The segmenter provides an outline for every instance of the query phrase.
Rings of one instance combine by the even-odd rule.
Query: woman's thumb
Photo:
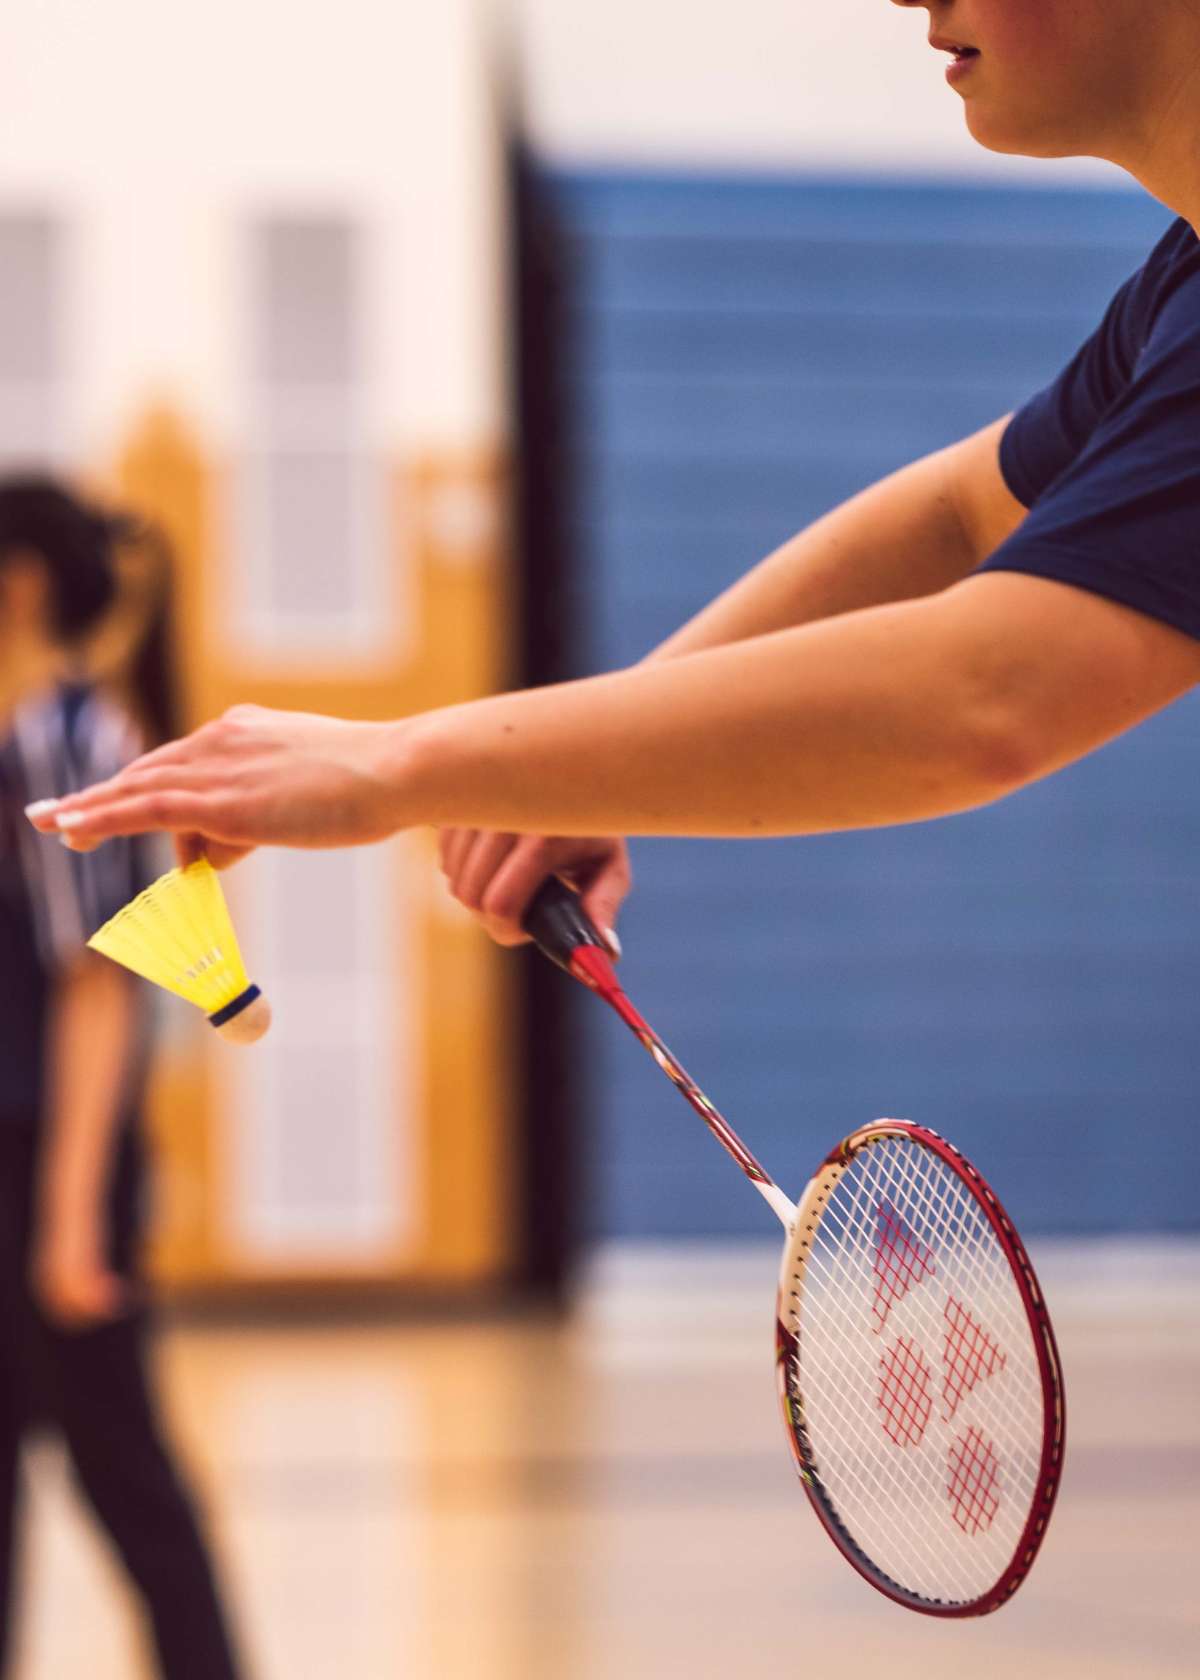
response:
[[[581,896],[581,906],[605,939],[614,958],[619,959],[622,954],[622,945],[614,927],[618,913],[627,891],[625,882],[600,880],[593,883]]]

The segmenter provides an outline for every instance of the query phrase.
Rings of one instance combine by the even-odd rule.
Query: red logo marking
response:
[[[894,1304],[924,1279],[935,1274],[933,1252],[915,1237],[894,1207],[889,1202],[883,1201],[877,1205],[874,1260],[875,1292],[873,1311],[875,1333],[881,1332]]]
[[[989,1528],[999,1508],[999,1463],[993,1445],[985,1440],[978,1429],[973,1428],[952,1443],[948,1453],[949,1481],[947,1491],[954,1520],[970,1538]]]
[[[882,1424],[884,1431],[895,1444],[901,1447],[915,1446],[921,1441],[932,1410],[930,1391],[932,1374],[919,1349],[906,1339],[902,1338],[880,1358],[880,1385],[877,1402],[883,1414]]]
[[[979,1383],[1005,1367],[1006,1357],[995,1340],[974,1320],[966,1307],[952,1296],[947,1299],[944,1312],[948,1328],[945,1336],[943,1356],[944,1376],[943,1386],[944,1418],[948,1421],[954,1416],[961,1402]]]

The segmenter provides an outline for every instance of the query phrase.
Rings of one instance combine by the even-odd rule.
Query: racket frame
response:
[[[1065,1399],[1061,1365],[1050,1319],[1038,1280],[1015,1227],[988,1182],[959,1150],[932,1130],[904,1120],[880,1119],[848,1135],[827,1157],[794,1205],[624,993],[601,936],[583,911],[575,893],[553,877],[541,885],[524,924],[544,954],[603,999],[627,1025],[775,1213],[787,1231],[776,1304],[776,1364],[778,1393],[794,1464],[815,1513],[838,1550],[864,1579],[896,1604],[930,1616],[961,1619],[991,1613],[1013,1597],[1032,1567],[1050,1521],[1060,1481],[1065,1443]],[[1042,1385],[1043,1439],[1031,1508],[1010,1560],[994,1585],[974,1600],[947,1602],[926,1598],[889,1578],[859,1546],[842,1522],[822,1482],[806,1424],[798,1336],[787,1321],[798,1321],[806,1267],[826,1206],[842,1176],[860,1152],[878,1143],[898,1137],[930,1149],[966,1188],[991,1229],[1007,1261],[1027,1316]]]
[[[1061,1477],[1065,1442],[1065,1398],[1061,1364],[1049,1315],[1037,1277],[1015,1227],[989,1184],[960,1151],[933,1130],[903,1120],[883,1119],[856,1130],[831,1151],[801,1196],[782,1259],[776,1313],[776,1362],[779,1399],[795,1467],[813,1509],[830,1538],[853,1568],[879,1592],[908,1609],[940,1618],[966,1618],[988,1614],[1004,1605],[1020,1587],[1036,1558],[1052,1514]],[[790,1327],[799,1321],[806,1267],[826,1206],[844,1172],[859,1153],[877,1143],[899,1137],[928,1148],[966,1186],[1005,1254],[1027,1315],[1042,1384],[1044,1432],[1034,1496],[1027,1519],[1008,1565],[991,1588],[974,1601],[946,1602],[928,1599],[892,1580],[862,1550],[842,1522],[822,1480],[806,1424],[798,1332]]]

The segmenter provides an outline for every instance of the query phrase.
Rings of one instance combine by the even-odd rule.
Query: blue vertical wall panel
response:
[[[1200,1223],[1197,1173],[1173,1142],[1200,1111],[1200,706],[1191,698],[1079,766],[984,812],[901,830],[784,842],[637,842],[637,890],[624,916],[627,983],[646,1011],[785,1186],[796,1190],[837,1134],[881,1113],[909,1115],[948,1133],[982,1163],[1031,1230],[1195,1230]],[[881,475],[998,417],[1046,381],[1092,328],[1114,288],[1141,260],[1169,218],[1137,193],[1009,189],[980,185],[544,173],[537,190],[563,250],[565,424],[559,447],[571,492],[570,533],[581,672],[630,664],[780,540]],[[600,1115],[591,1155],[592,1227],[606,1236],[762,1232],[770,1218],[617,1022],[592,1009],[586,1020]],[[1075,1166],[1067,1198],[1046,1168],[1069,1158]]]

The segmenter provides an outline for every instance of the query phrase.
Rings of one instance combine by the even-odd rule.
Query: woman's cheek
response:
[[[984,32],[988,50],[994,50],[1008,73],[1027,74],[1043,73],[1057,61],[1080,51],[1092,31],[1087,29],[1079,7],[1070,0],[989,0]]]

